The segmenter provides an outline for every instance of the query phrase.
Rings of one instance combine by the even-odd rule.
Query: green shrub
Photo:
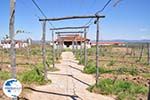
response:
[[[120,74],[124,74],[129,70],[127,68],[123,67],[119,68],[118,67],[117,73]]]
[[[99,93],[104,94],[117,95],[117,98],[120,100],[134,100],[135,98],[138,94],[142,95],[146,95],[148,92],[148,88],[147,88],[143,86],[132,83],[127,81],[117,80],[116,81],[109,79],[103,79],[99,81],[97,85],[94,85],[88,88],[89,91],[97,91]]]
[[[84,58],[82,56],[79,60],[79,64],[84,64]]]
[[[129,71],[130,74],[133,75],[138,75],[139,71],[135,68],[131,68]]]
[[[127,73],[133,75],[138,75],[139,71],[135,68],[130,68],[130,69],[123,67],[122,67],[117,70],[117,74],[126,74]]]
[[[39,69],[35,68],[31,70],[23,73],[19,76],[20,81],[26,84],[29,84],[33,83],[41,85],[46,83],[45,79],[44,81],[44,76],[42,74]]]
[[[96,69],[97,71],[96,66],[94,62],[89,62],[86,67],[85,66],[83,72],[88,74],[92,74],[96,73]],[[99,67],[98,69],[101,74],[106,73],[111,73],[113,71],[111,70],[107,70],[107,69],[103,67]]]
[[[99,67],[99,71],[101,74],[106,73],[112,73],[113,71],[114,70],[109,70],[103,67]]]
[[[32,49],[31,51],[31,55],[41,55],[42,53],[43,52],[39,49]]]
[[[10,78],[11,78],[11,74],[9,72],[5,71],[0,71],[0,80],[6,80]]]
[[[82,72],[89,74],[97,73],[96,72],[96,67],[93,63],[89,63],[89,65],[88,63],[86,67],[84,67],[84,71]]]

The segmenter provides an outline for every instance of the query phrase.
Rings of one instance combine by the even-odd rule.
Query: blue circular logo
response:
[[[14,98],[20,95],[22,91],[22,86],[20,82],[16,79],[9,79],[5,81],[3,85],[3,91],[5,95],[11,98]]]

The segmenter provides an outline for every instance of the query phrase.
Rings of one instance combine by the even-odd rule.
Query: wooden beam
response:
[[[89,28],[89,26],[83,26],[79,27],[67,27],[55,28],[50,28],[50,30],[58,30],[71,29],[80,29]]]
[[[76,19],[81,19],[94,18],[105,18],[105,16],[93,15],[89,15],[91,16],[70,16],[57,18],[49,18],[43,19],[39,19],[39,21],[58,21],[63,20]]]
[[[60,34],[71,33],[69,34],[76,33],[85,33],[82,31],[67,31],[65,32],[55,32],[56,34]]]

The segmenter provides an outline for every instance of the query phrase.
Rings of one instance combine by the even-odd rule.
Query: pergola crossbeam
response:
[[[50,28],[50,30],[58,30],[71,29],[80,29],[89,28],[89,26],[83,26],[79,27],[67,27],[55,28]]]
[[[89,16],[70,16],[57,18],[49,18],[43,19],[39,19],[39,21],[58,21],[63,20],[76,19],[81,19],[94,18],[105,18],[105,16],[95,15],[91,15]]]
[[[67,31],[65,32],[54,32],[57,34],[63,34],[68,33],[66,34],[78,33],[85,33],[82,31]]]

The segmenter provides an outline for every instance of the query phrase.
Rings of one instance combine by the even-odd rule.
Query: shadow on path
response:
[[[36,92],[40,92],[43,93],[56,95],[69,97],[73,100],[78,100],[75,98],[79,98],[79,96],[75,95],[64,94],[60,93],[51,92],[45,91],[34,89],[30,87],[24,87],[24,89],[28,89]]]
[[[72,66],[73,65],[68,65],[68,66],[81,72],[84,72],[80,69]]]
[[[92,86],[91,85],[77,78],[70,74],[66,74],[56,73],[49,73],[47,74],[56,75],[60,75],[67,76],[71,77],[80,82],[88,86]]]

